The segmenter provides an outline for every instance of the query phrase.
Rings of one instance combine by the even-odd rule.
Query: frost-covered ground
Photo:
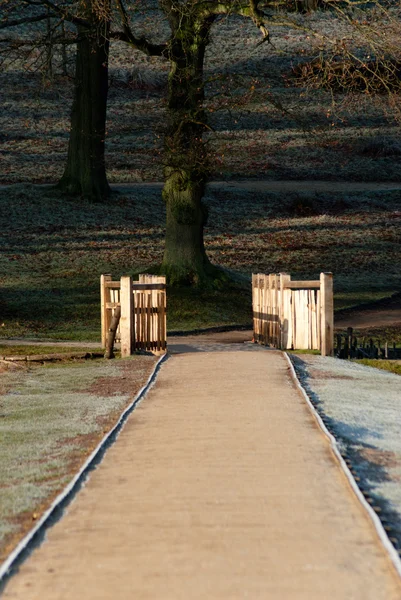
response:
[[[271,27],[272,45],[260,44],[260,33],[250,20],[230,16],[214,23],[205,60],[205,102],[210,128],[205,138],[210,146],[213,179],[253,178],[279,180],[397,181],[401,180],[399,125],[395,108],[400,105],[399,98],[379,95],[374,98],[364,93],[345,94],[299,87],[293,77],[293,67],[310,60],[319,52],[316,38],[294,28]],[[66,48],[69,59],[69,77],[60,76],[60,57],[56,51],[54,59],[54,76],[51,81],[35,70],[37,56],[32,58],[33,64],[13,61],[0,69],[0,141],[0,183],[33,182],[54,182],[62,175],[66,160],[72,100],[73,46]],[[167,60],[146,55],[121,42],[112,41],[110,52],[110,80],[106,140],[106,164],[109,180],[114,183],[149,181],[161,181],[163,177],[163,139],[166,121],[166,89],[169,64]],[[328,35],[333,31],[342,39],[348,34],[343,21],[322,10],[314,15],[294,16],[302,24]],[[166,21],[147,7],[143,17],[135,11],[139,31],[156,43],[167,39]]]
[[[395,547],[400,551],[401,543],[401,378],[397,375],[344,360],[307,355],[291,357],[298,375],[313,404],[324,419],[328,428],[336,438],[343,454],[356,475],[358,484],[371,504],[375,507]]]

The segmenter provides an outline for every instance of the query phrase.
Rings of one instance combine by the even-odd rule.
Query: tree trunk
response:
[[[201,201],[204,191],[204,183],[186,179],[187,172],[183,171],[172,171],[166,178],[163,192],[163,196],[166,202],[166,226],[165,247],[162,268],[162,272],[167,276],[169,284],[178,284],[197,285],[207,278],[212,266],[206,255],[203,238],[203,229],[206,222],[206,209]]]
[[[208,173],[207,153],[202,138],[206,126],[206,116],[203,109],[204,91],[203,75],[204,55],[212,20],[202,24],[192,22],[184,17],[177,26],[177,31],[173,31],[170,53],[171,68],[169,78],[168,109],[168,126],[165,142],[165,151],[166,165],[164,172],[165,180],[163,195],[166,205],[166,233],[165,248],[161,272],[166,275],[170,284],[199,285],[212,277],[218,277],[219,270],[211,265],[204,248],[203,231],[207,218],[207,211],[202,202]]]
[[[109,196],[110,190],[106,176],[104,152],[108,87],[108,80],[109,22],[96,23],[91,29],[78,26],[78,40],[77,47],[74,98],[71,117],[71,124],[67,163],[64,173],[59,183],[60,188],[73,195],[80,195],[94,201],[103,201]]]

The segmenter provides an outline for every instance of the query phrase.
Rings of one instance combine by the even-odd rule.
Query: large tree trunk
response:
[[[211,265],[206,255],[203,238],[203,229],[206,222],[206,209],[202,202],[202,198],[204,191],[204,185],[202,181],[195,181],[188,178],[188,173],[183,169],[181,170],[172,170],[166,177],[163,193],[166,204],[166,226],[165,247],[162,267],[162,271],[167,277],[170,284],[179,284],[197,285],[206,279],[211,271]]]
[[[109,22],[94,22],[94,26],[90,29],[79,26],[78,33],[74,97],[71,118],[71,124],[67,163],[64,173],[59,183],[60,188],[74,195],[80,195],[95,201],[103,201],[110,195],[110,189],[107,181],[104,156],[108,82]]]
[[[211,277],[218,276],[217,269],[211,265],[204,248],[203,231],[206,222],[207,212],[202,202],[208,173],[207,153],[202,138],[206,125],[206,117],[203,109],[204,91],[203,75],[204,55],[212,20],[202,25],[184,18],[179,21],[179,30],[173,32],[170,54],[171,68],[169,78],[168,111],[168,127],[165,145],[165,181],[163,195],[166,205],[166,235],[164,256],[161,271],[166,274],[170,284],[181,284],[198,285]]]

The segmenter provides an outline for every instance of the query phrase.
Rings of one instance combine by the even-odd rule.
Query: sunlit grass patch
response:
[[[356,362],[368,366],[379,369],[391,372],[396,374],[401,375],[401,361],[397,360],[395,361],[391,361],[375,359],[359,359],[354,361]]]

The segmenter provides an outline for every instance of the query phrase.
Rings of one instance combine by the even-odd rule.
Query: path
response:
[[[401,600],[400,581],[380,543],[371,522],[353,494],[324,437],[293,382],[284,354],[248,344],[204,344],[200,339],[177,339],[171,345],[173,354],[162,367],[155,386],[131,416],[116,443],[108,451],[104,459],[58,523],[48,531],[47,539],[10,581],[4,592],[4,600],[130,599],[175,600],[207,599],[320,600]]]
[[[314,192],[318,193],[331,192],[340,192],[381,191],[401,190],[401,181],[388,182],[382,181],[373,182],[355,181],[306,180],[271,180],[249,179],[242,179],[240,180],[212,181],[207,184],[209,188],[214,189],[258,191],[263,192]],[[162,189],[164,182],[131,182],[127,183],[115,183],[111,184],[112,189],[119,190],[134,190],[137,188],[149,188]],[[56,182],[48,183],[35,184],[39,187],[45,187],[54,186]],[[16,184],[11,184],[0,184],[0,189],[4,189]]]
[[[335,326],[338,328],[345,328],[350,326],[356,328],[362,329],[375,327],[392,326],[401,326],[401,293],[398,292],[389,297],[367,304],[363,304],[354,308],[345,309],[335,315]]]
[[[274,180],[245,179],[241,180],[217,181],[212,181],[207,184],[210,189],[239,190],[266,192],[314,192],[318,193],[331,192],[342,192],[347,193],[351,192],[374,191],[388,191],[401,189],[401,182],[375,182],[308,180]],[[138,183],[120,183],[112,184],[112,188],[119,190],[133,190],[144,187],[151,188],[163,188],[163,182],[140,182]]]

